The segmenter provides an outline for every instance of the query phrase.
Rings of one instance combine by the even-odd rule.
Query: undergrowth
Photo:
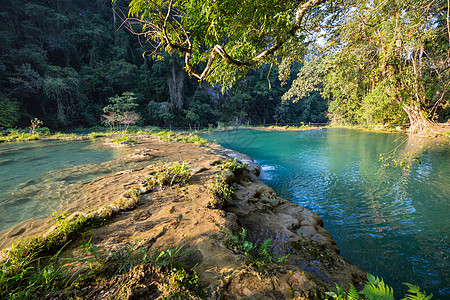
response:
[[[218,166],[222,169],[227,169],[231,171],[237,175],[237,176],[241,174],[245,169],[245,164],[242,164],[235,159],[232,160],[230,159],[224,162],[220,165]]]
[[[219,209],[223,209],[228,203],[232,201],[233,190],[232,186],[228,184],[227,179],[223,171],[221,174],[214,177],[214,180],[209,190],[211,197],[212,195],[212,200],[208,204],[208,208]]]
[[[336,285],[337,293],[333,292],[326,292],[327,295],[332,297],[332,299],[343,300],[360,300],[364,299],[373,300],[394,300],[394,295],[393,297],[394,290],[390,287],[384,283],[383,279],[377,277],[370,274],[367,274],[368,281],[365,285],[363,290],[358,292],[355,287],[351,285],[349,290],[343,290],[340,286]],[[400,300],[428,300],[432,298],[432,294],[427,296],[425,292],[421,292],[419,287],[408,283],[403,283],[409,287],[407,294]],[[360,297],[363,296],[364,298]]]
[[[3,252],[4,261],[0,261],[0,292],[1,298],[21,299],[26,298],[34,293],[38,290],[43,289],[48,292],[54,288],[60,288],[53,282],[61,276],[63,270],[58,269],[57,258],[64,247],[88,229],[104,225],[111,217],[117,214],[119,210],[128,210],[135,207],[140,198],[140,194],[130,191],[130,200],[126,201],[120,201],[112,205],[117,209],[107,206],[95,212],[83,215],[79,214],[69,218],[66,212],[61,213],[57,212],[53,213],[52,220],[54,220],[56,225],[54,229],[45,234],[21,240],[16,244],[13,243],[10,248]],[[42,267],[43,262],[47,263]],[[19,296],[16,297],[17,292]]]
[[[131,130],[125,131],[94,131],[87,134],[67,133],[56,132],[52,135],[49,129],[45,127],[40,128],[35,128],[32,132],[27,129],[9,129],[0,134],[0,142],[6,142],[27,141],[43,139],[52,140],[52,139],[77,140],[84,138],[97,138],[113,136],[113,143],[120,144],[135,144],[136,140],[128,135],[130,134],[148,136],[153,136],[161,140],[174,142],[193,143],[202,145],[206,145],[208,141],[191,132],[176,132],[169,130],[164,130],[157,127],[152,127],[147,129],[135,127]]]
[[[152,189],[158,186],[160,187],[167,186],[171,186],[176,184],[183,185],[187,183],[191,177],[192,173],[190,169],[183,163],[179,163],[168,167],[165,170],[157,172],[154,176],[146,178],[144,186],[148,187]]]
[[[119,145],[132,145],[137,144],[137,143],[136,139],[132,138],[132,137],[125,133],[122,133],[118,134],[112,138],[113,143]]]
[[[70,288],[78,290],[92,284],[98,276],[105,278],[127,273],[137,266],[150,265],[163,274],[163,280],[167,283],[163,287],[169,299],[190,299],[185,295],[203,295],[199,282],[198,274],[188,268],[179,260],[190,251],[181,251],[184,246],[175,247],[171,244],[165,247],[161,246],[156,248],[152,251],[137,248],[138,243],[132,243],[119,250],[110,252],[102,251],[91,243],[92,237],[79,247],[78,256],[73,258],[64,258],[59,256],[67,244],[51,256],[39,256],[35,255],[27,257],[26,267],[23,266],[13,274],[11,270],[12,261],[1,265],[3,271],[0,276],[0,299],[35,299],[50,298],[54,295],[62,295],[67,294],[70,298]],[[73,268],[74,262],[79,268]]]
[[[255,267],[257,271],[262,271],[271,263],[282,263],[286,261],[289,255],[279,257],[272,251],[269,249],[271,248],[273,239],[271,238],[265,240],[258,248],[257,244],[250,242],[246,240],[247,236],[247,231],[242,227],[242,231],[237,234],[235,234],[227,228],[222,228],[221,231],[225,234],[224,243],[226,247],[233,251],[238,253],[242,253],[246,258],[246,263],[251,266]]]

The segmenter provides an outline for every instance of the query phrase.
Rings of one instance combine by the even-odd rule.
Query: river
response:
[[[249,155],[264,168],[260,178],[277,192],[279,196],[312,210],[321,216],[327,229],[335,239],[343,257],[372,274],[383,277],[386,283],[393,287],[397,294],[406,292],[407,287],[401,283],[406,282],[418,285],[435,299],[450,299],[448,236],[450,232],[450,149],[448,145],[430,146],[426,139],[410,137],[404,134],[377,133],[359,130],[330,128],[321,130],[299,131],[262,131],[246,129],[210,133],[204,136],[211,141],[216,140],[220,145]],[[390,162],[389,166],[384,166],[379,157],[406,158],[402,167]],[[417,160],[407,159],[408,153],[413,153]]]

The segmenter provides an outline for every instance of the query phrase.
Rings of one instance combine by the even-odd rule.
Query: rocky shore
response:
[[[134,250],[151,253],[168,246],[179,247],[190,251],[180,259],[188,268],[197,272],[204,299],[316,299],[324,297],[324,292],[334,289],[336,284],[346,287],[352,284],[358,287],[363,285],[366,277],[365,272],[343,259],[332,237],[323,227],[323,222],[319,216],[311,211],[278,197],[274,191],[259,180],[260,167],[245,155],[214,145],[202,145],[168,142],[146,137],[137,137],[139,143],[126,159],[148,160],[148,166],[101,177],[79,186],[79,202],[68,205],[70,214],[90,213],[104,209],[115,209],[110,204],[128,200],[125,191],[134,188],[142,195],[132,210],[119,212],[109,221],[73,239],[62,251],[62,257],[76,257],[86,240],[101,253],[117,253],[133,244]],[[158,272],[149,266],[140,266],[121,274],[97,277],[81,287],[73,288],[52,295],[53,299],[115,299],[120,297],[127,299],[156,299],[164,297],[164,289],[158,282]],[[227,235],[238,235],[245,229],[247,242],[259,246],[271,238],[269,250],[278,257],[286,257],[284,262],[269,262],[259,269],[249,263],[243,252],[227,245]],[[148,180],[155,174],[178,162],[190,168],[192,176],[185,185],[148,187]],[[53,223],[50,219],[26,222],[2,233],[0,237],[2,248],[21,238],[51,230]],[[232,198],[224,207],[212,207],[211,187],[217,177],[223,175],[234,190]],[[238,172],[223,169],[223,163],[232,160],[245,167]]]

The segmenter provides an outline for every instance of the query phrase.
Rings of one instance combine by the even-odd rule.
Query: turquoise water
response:
[[[117,158],[121,150],[104,147],[99,142],[85,141],[39,141],[23,143],[6,143],[0,144],[0,231],[9,228],[22,221],[32,218],[38,218],[50,215],[55,211],[64,207],[65,196],[73,190],[78,184],[108,173],[120,170],[119,166],[107,166],[100,164]]]
[[[263,167],[262,180],[271,187],[282,197],[316,212],[323,218],[326,228],[334,237],[343,257],[370,273],[380,276],[398,292],[406,292],[406,287],[401,282],[417,284],[428,293],[434,293],[434,299],[450,299],[449,265],[450,201],[450,146],[432,147],[420,155],[421,164],[412,164],[411,169],[390,166],[382,168],[379,158],[395,150],[394,155],[398,157],[414,148],[411,144],[418,146],[425,142],[410,138],[406,135],[368,132],[346,129],[325,129],[299,132],[276,132],[249,130],[240,130],[212,133],[204,136],[211,141],[215,140],[221,145],[249,155]]]

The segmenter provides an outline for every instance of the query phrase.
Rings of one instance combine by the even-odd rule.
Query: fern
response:
[[[432,298],[433,294],[427,296],[425,292],[420,292],[420,288],[418,286],[407,283],[403,283],[409,287],[408,292],[409,293],[411,293],[411,295],[405,295],[405,298],[400,299],[402,300],[428,300]]]
[[[393,289],[384,283],[383,279],[377,277],[370,274],[367,274],[368,281],[361,292],[358,292],[352,284],[347,292],[338,285],[336,285],[337,294],[331,291],[324,293],[327,295],[332,297],[332,299],[341,300],[360,300],[359,295],[364,295],[366,300],[394,300]],[[408,294],[400,300],[428,300],[432,298],[433,294],[427,296],[425,292],[421,292],[419,287],[408,283],[403,283],[408,286]]]
[[[336,292],[329,291],[331,292],[326,292],[325,294],[332,297],[332,299],[341,300],[360,300],[359,294],[355,287],[352,284],[351,286],[348,292],[347,292],[344,290],[338,285],[336,285],[336,287],[338,294],[334,293]]]
[[[385,284],[383,280],[370,274],[367,274],[368,280],[369,282],[365,285],[364,289],[360,292],[360,294],[365,295],[368,299],[373,300],[394,300],[393,291],[393,289]]]
[[[360,299],[359,294],[355,287],[352,284],[347,294],[347,298],[345,299],[350,300],[358,300]]]

